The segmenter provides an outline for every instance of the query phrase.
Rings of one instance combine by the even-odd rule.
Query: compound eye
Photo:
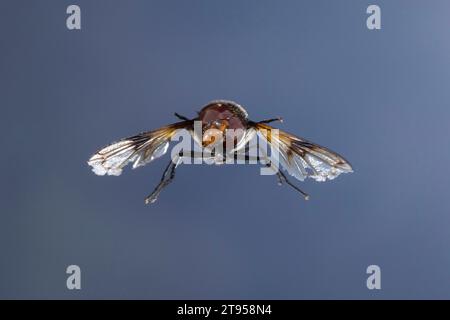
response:
[[[219,127],[222,125],[222,122],[218,120],[216,120],[212,123],[216,126]]]

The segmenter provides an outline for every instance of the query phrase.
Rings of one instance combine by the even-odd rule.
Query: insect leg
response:
[[[279,170],[277,171],[278,185],[282,186],[281,185],[283,184],[283,180],[282,176],[279,172]],[[267,163],[266,166],[267,167],[268,167],[272,168],[272,164],[271,163]]]
[[[281,184],[283,180],[285,182],[294,189],[303,195],[305,200],[309,200],[309,195],[296,186],[291,182],[289,180],[284,173],[280,170],[279,171],[278,169],[277,174],[279,180],[279,184]]]
[[[151,194],[145,198],[145,202],[146,204],[153,203],[156,201],[160,193],[163,189],[165,187],[174,179],[175,175],[175,170],[178,164],[178,156],[175,160],[175,162],[171,160],[169,164],[167,166],[163,174],[159,183]]]
[[[278,118],[274,118],[265,120],[263,120],[256,123],[266,124],[277,121],[282,122],[283,122],[283,119],[280,117],[276,117]]]
[[[175,112],[174,115],[181,120],[189,121],[192,119],[189,119],[186,117],[179,114]]]
[[[281,185],[283,184],[283,181],[287,183],[290,186],[303,195],[305,200],[309,200],[309,195],[296,186],[291,182],[289,180],[286,176],[281,170],[279,167],[278,170],[276,172],[278,179],[278,184]],[[260,151],[265,154],[265,159],[266,157],[267,162],[266,166],[272,168],[273,170],[272,164],[268,158],[266,153],[262,150]]]

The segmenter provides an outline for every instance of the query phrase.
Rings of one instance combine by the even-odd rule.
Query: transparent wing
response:
[[[279,152],[279,161],[283,169],[302,182],[305,178],[309,177],[317,181],[322,181],[331,180],[343,173],[353,172],[352,168],[348,161],[338,154],[326,148],[280,130],[278,130],[278,136],[272,133],[273,127],[265,124],[255,123],[254,125],[260,137],[264,138],[271,146],[278,146]]]
[[[120,140],[105,147],[95,153],[88,161],[88,165],[92,166],[92,171],[98,175],[113,175],[117,176],[121,174],[122,168],[129,163],[133,163],[133,169],[142,166],[163,155],[167,152],[169,144],[170,138],[175,134],[177,130],[184,129],[190,129],[192,125],[192,121],[182,121],[153,131],[141,133],[131,137]]]

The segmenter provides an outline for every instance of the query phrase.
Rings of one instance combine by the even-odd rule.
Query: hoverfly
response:
[[[326,148],[286,132],[279,130],[277,136],[271,133],[277,129],[267,124],[283,119],[276,118],[256,122],[249,120],[247,111],[240,105],[232,101],[222,100],[217,100],[209,103],[199,111],[197,117],[190,119],[175,113],[175,115],[180,121],[149,132],[144,132],[108,145],[97,152],[88,160],[88,165],[92,166],[94,173],[98,175],[120,175],[123,167],[129,163],[133,163],[132,168],[142,166],[163,155],[167,152],[171,138],[181,130],[187,130],[201,150],[205,150],[218,143],[226,144],[227,130],[240,130],[245,133],[238,139],[234,136],[232,155],[236,157],[243,154],[248,161],[248,140],[256,135],[263,139],[270,146],[276,145],[279,153],[279,162],[282,168],[290,175],[301,181],[308,177],[318,181],[332,180],[342,173],[354,172],[348,161],[338,154]],[[184,154],[180,154],[170,161],[163,174],[159,183],[151,194],[144,199],[146,204],[155,202],[163,188],[173,181],[177,167],[185,157],[200,157],[204,154],[199,155],[194,152],[187,152]],[[279,184],[285,183],[303,195],[306,200],[310,197],[289,180],[285,173],[280,170],[276,170]],[[208,133],[212,128],[222,134],[222,139],[217,140]],[[213,154],[214,160],[217,164],[223,163],[224,154]],[[194,129],[194,124],[196,120],[201,126],[200,135]],[[265,166],[271,166],[270,160]],[[226,156],[230,155],[229,151]]]

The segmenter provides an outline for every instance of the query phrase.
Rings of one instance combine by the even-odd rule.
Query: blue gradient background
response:
[[[303,298],[450,298],[450,202],[449,198],[450,42],[450,1],[204,1],[2,1],[0,5],[1,171],[0,188],[0,298],[200,298],[298,299]],[[159,180],[169,156],[143,168],[127,170],[119,177],[96,177],[85,162],[94,151],[109,142],[175,121],[173,111],[190,116],[209,100],[220,98],[236,100],[245,106],[254,120],[277,116],[286,119],[280,127],[340,152],[353,164],[355,172],[328,183],[307,182],[299,184],[312,195],[308,203],[289,188],[277,186],[275,177],[260,176],[258,166],[184,166],[178,171],[176,181],[165,190],[155,205],[145,207],[143,200]],[[77,3],[82,9],[82,31],[68,31],[65,25],[67,5]],[[369,31],[366,27],[366,7],[374,2],[382,8],[382,31]],[[65,268],[72,263],[82,268],[82,291],[67,291]],[[366,268],[375,263],[382,269],[382,290],[369,291],[366,287]]]

